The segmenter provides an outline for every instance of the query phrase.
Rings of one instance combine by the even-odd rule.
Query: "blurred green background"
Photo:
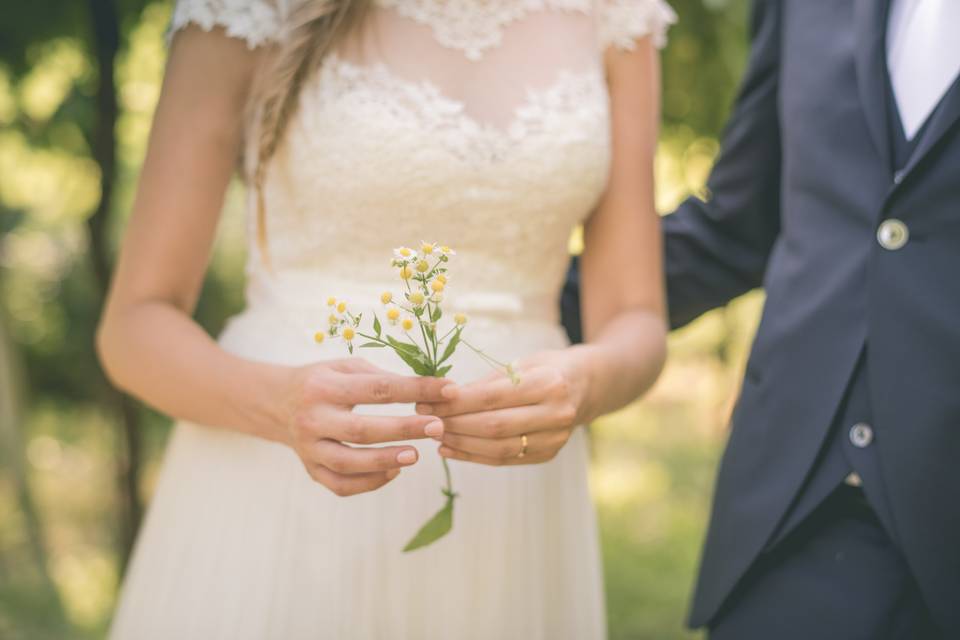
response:
[[[35,0],[1,3],[0,26],[0,639],[99,638],[105,633],[130,545],[149,494],[171,421],[109,388],[94,357],[92,337],[117,245],[132,198],[163,71],[170,2],[142,0]],[[593,429],[594,463],[592,482],[602,526],[611,636],[618,639],[697,638],[681,628],[705,526],[715,468],[725,437],[726,421],[759,311],[759,294],[751,294],[672,336],[669,368],[653,392],[640,403],[598,422]],[[747,0],[673,0],[680,17],[664,55],[664,127],[658,162],[658,206],[665,212],[703,186],[747,54]],[[216,254],[196,316],[213,333],[242,305],[243,225],[237,186],[224,215]]]

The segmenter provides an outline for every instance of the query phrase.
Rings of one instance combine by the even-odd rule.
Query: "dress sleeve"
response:
[[[168,33],[168,40],[178,30],[194,23],[204,30],[209,31],[217,27],[222,27],[228,36],[244,40],[250,49],[277,41],[281,38],[283,19],[282,0],[176,0]]]
[[[597,18],[600,45],[604,50],[611,46],[625,50],[633,50],[636,40],[650,36],[657,47],[661,48],[666,45],[666,34],[668,27],[677,21],[676,13],[664,0],[598,0],[598,13]]]

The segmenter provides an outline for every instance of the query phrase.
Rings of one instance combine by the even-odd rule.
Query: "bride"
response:
[[[103,364],[116,384],[178,420],[124,585],[110,636],[115,639],[592,639],[606,635],[596,523],[587,485],[587,442],[582,425],[633,400],[655,381],[665,354],[659,223],[653,207],[652,163],[658,123],[658,48],[674,13],[660,0],[294,0],[180,0],[174,11],[169,61],[137,197],[97,341]],[[381,293],[400,283],[390,264],[393,246],[447,243],[457,249],[445,306],[468,314],[470,340],[503,361],[516,361],[521,381],[516,387],[467,353],[455,355],[451,381],[413,377],[387,348],[347,359],[342,342],[311,340],[328,316],[327,296],[345,296],[354,310],[376,309]],[[240,156],[248,188],[249,252],[245,308],[214,342],[192,321],[226,188]],[[571,230],[584,223],[584,345],[570,347],[558,322],[558,302]],[[455,529],[432,546],[405,554],[402,545],[441,504],[441,456],[450,460],[458,497]]]

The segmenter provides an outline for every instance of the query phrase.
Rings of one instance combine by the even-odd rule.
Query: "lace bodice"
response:
[[[534,308],[552,314],[565,269],[569,234],[593,209],[605,187],[610,155],[608,103],[602,53],[608,47],[631,48],[639,37],[651,36],[659,46],[674,15],[662,0],[377,0],[363,27],[329,58],[302,91],[299,110],[267,172],[264,190],[271,271],[265,268],[255,244],[253,196],[250,200],[251,255],[248,268],[251,297],[279,298],[293,304],[331,294],[366,297],[391,283],[391,247],[436,239],[459,249],[450,303],[468,306],[469,299],[524,310]],[[282,39],[292,0],[180,0],[173,13],[173,30],[191,22],[207,29],[222,25],[229,35],[245,39],[251,47]]]

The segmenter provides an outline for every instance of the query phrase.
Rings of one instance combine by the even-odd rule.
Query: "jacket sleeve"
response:
[[[747,71],[731,118],[722,137],[720,154],[709,177],[707,201],[692,197],[664,219],[666,275],[670,323],[675,328],[686,324],[707,311],[724,305],[734,298],[762,284],[769,256],[780,231],[781,146],[778,107],[780,52],[781,9],[779,0],[756,0],[754,7],[752,25],[752,47]]]

